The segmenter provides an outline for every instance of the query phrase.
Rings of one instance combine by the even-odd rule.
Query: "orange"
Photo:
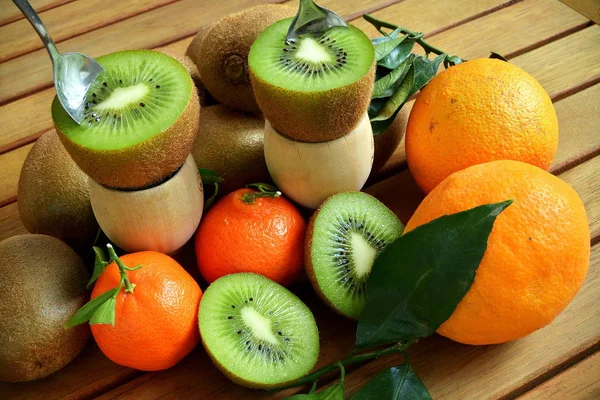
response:
[[[291,202],[280,196],[276,198],[268,197],[261,197],[248,201],[250,196],[259,192],[249,189],[240,189],[228,195],[215,204],[203,218],[195,239],[197,261],[201,274],[209,284],[224,275],[241,272],[251,272],[260,274],[282,285],[289,285],[297,278],[303,268],[303,246],[306,224],[302,216]]]
[[[126,293],[123,287],[116,298],[115,325],[105,324],[91,325],[92,333],[102,352],[115,363],[140,370],[153,371],[165,369],[173,366],[189,353],[199,342],[198,320],[197,315],[202,292],[195,280],[174,260],[168,256],[158,252],[146,251],[121,256],[121,261],[128,267],[143,266],[135,271],[127,271],[128,280],[135,285],[132,293]],[[118,266],[113,262],[107,266],[98,279],[91,295],[92,299],[118,286],[120,281],[120,275]]]
[[[547,170],[550,166],[558,145],[558,125],[556,113],[550,98],[541,85],[530,75],[519,67],[497,59],[476,59],[455,66],[441,72],[420,92],[411,111],[406,132],[406,154],[409,167],[415,180],[426,194],[450,174],[470,166],[490,161],[507,159],[525,162]]]
[[[583,203],[575,191],[566,183],[542,169],[517,161],[495,161],[470,167],[449,176],[424,199],[406,226],[406,232],[443,215],[463,211],[480,205],[514,199],[513,203],[497,217],[473,284],[450,318],[440,326],[438,333],[458,342],[469,344],[496,344],[520,338],[550,323],[571,301],[582,284],[587,273],[590,256],[590,233]]]

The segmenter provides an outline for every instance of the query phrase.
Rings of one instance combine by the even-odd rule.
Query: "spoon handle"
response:
[[[52,60],[53,64],[56,64],[56,59],[61,55],[57,49],[46,28],[36,12],[27,0],[12,0],[15,4],[20,10],[34,28],[38,34],[45,46]]]

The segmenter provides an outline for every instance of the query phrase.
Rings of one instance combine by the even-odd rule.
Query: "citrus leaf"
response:
[[[398,37],[401,32],[401,28],[398,28],[393,31],[389,33],[384,32],[380,31],[384,36],[372,39],[372,44],[374,45],[383,42],[387,41],[390,38],[394,39]]]
[[[199,173],[203,184],[206,185],[212,185],[217,183],[221,183],[223,182],[223,178],[221,178],[218,174],[213,171],[209,169],[203,168],[198,168]]]
[[[354,395],[349,400],[370,400],[374,399],[389,400],[432,400],[431,396],[422,382],[412,369],[409,363],[388,369],[376,376]]]
[[[414,38],[407,38],[386,56],[377,62],[378,69],[382,69],[380,68],[392,70],[396,68],[411,55],[411,52],[414,46],[415,40]]]
[[[90,321],[90,325],[101,324],[109,324],[113,326],[115,325],[115,317],[116,299],[116,295],[112,295],[109,299],[100,305],[94,313]],[[116,289],[114,289],[116,294]]]
[[[437,73],[439,66],[446,57],[447,55],[444,53],[431,60],[427,59],[426,57],[420,56],[416,56],[413,63],[415,69],[413,85],[410,92],[408,96],[409,97],[416,93],[418,91],[422,89]]]
[[[67,321],[66,326],[68,328],[76,326],[84,323],[91,320],[97,310],[111,298],[117,294],[118,288],[114,288],[106,292],[91,300],[83,306]]]
[[[396,342],[412,340],[432,335],[443,322],[448,319],[473,283],[477,269],[486,249],[488,238],[496,218],[513,200],[476,207],[466,211],[440,217],[405,234],[387,246],[375,261],[368,282],[365,307],[359,319],[356,337],[356,348],[361,349]]]
[[[375,117],[371,118],[371,122],[387,120],[393,117],[407,100],[413,86],[414,76],[414,64],[411,64],[405,77],[392,96],[384,104]]]
[[[92,276],[86,286],[88,289],[98,278],[101,275],[105,268],[110,262],[103,250],[99,247],[93,245],[93,250],[95,254],[94,270]]]
[[[387,37],[388,40],[383,40],[375,44],[374,43],[375,52],[375,56],[377,61],[381,60],[389,54],[399,45],[406,39],[406,36],[401,36],[403,37],[395,38]]]
[[[508,62],[508,61],[505,57],[498,53],[492,51],[489,57],[489,58],[494,59],[499,59],[503,61]]]
[[[412,61],[412,58],[409,56],[395,69],[376,81],[373,90],[372,95],[372,99],[379,98],[386,98],[392,96],[397,87],[397,85],[401,84],[402,80],[408,71]]]
[[[264,183],[252,183],[254,184],[249,184],[245,186],[248,188],[252,188],[257,189],[261,192],[265,193],[266,192],[270,192],[274,193],[279,191],[279,189],[273,185]]]
[[[291,396],[286,398],[286,400],[344,400],[345,393],[343,383],[339,383],[335,385],[315,393],[303,394],[299,394]]]

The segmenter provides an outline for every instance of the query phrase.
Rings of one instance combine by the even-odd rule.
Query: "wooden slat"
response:
[[[24,17],[17,7],[7,0],[2,0],[3,2],[0,8],[0,26],[19,20],[24,19]],[[75,0],[30,0],[29,2],[38,13],[51,9],[70,2]]]
[[[210,23],[224,15],[261,3],[277,2],[277,0],[242,0],[234,2],[213,0],[200,2],[196,0],[182,0],[171,4],[95,30],[62,42],[58,46],[62,52],[78,51],[96,58],[103,54],[126,49],[156,47],[192,34],[199,30],[204,25]],[[52,70],[50,61],[44,48],[0,64],[0,104],[52,85]]]
[[[593,21],[597,24],[600,24],[600,3],[596,0],[560,0],[564,3],[568,5],[575,10]]]
[[[15,202],[0,208],[0,241],[15,235],[23,234],[27,233],[27,231],[21,222],[19,215],[17,203]]]
[[[555,399],[568,400],[591,399],[600,399],[600,351],[596,353],[532,390],[517,399],[522,400],[540,400]]]
[[[561,3],[554,0],[527,0],[518,3],[428,38],[429,43],[449,53],[457,55],[465,59],[471,59],[489,56],[491,50],[508,57],[521,53],[533,47],[539,47],[559,36],[563,36],[568,32],[585,27],[589,22],[585,17]]]
[[[93,30],[111,23],[116,22],[178,0],[149,0],[142,2],[136,2],[116,0],[86,0],[73,2],[51,10],[41,13],[40,17],[46,26],[54,41],[58,43],[64,40]],[[0,27],[0,63],[44,47],[42,42],[27,20],[23,19]]]
[[[20,170],[26,156],[33,145],[32,144],[17,149],[8,153],[0,155],[0,176],[0,191],[3,195],[0,198],[0,207],[15,200],[16,196]]]
[[[452,1],[426,0],[405,0],[399,3],[372,14],[375,18],[400,25],[411,30],[429,33],[442,29],[493,11],[514,3],[514,0],[484,0],[472,1],[468,0]],[[361,19],[353,23],[371,37],[381,36],[371,24]]]
[[[592,248],[591,267],[583,287],[568,307],[549,325],[519,340],[499,345],[485,346],[470,346],[456,343],[437,335],[423,340],[414,346],[409,351],[414,369],[421,378],[434,399],[496,399],[505,396],[512,398],[511,393],[518,391],[522,386],[539,377],[551,369],[558,368],[572,357],[576,357],[597,345],[600,338],[597,321],[600,321],[600,308],[596,307],[600,299],[600,292],[596,289],[600,283],[600,244]],[[369,380],[378,373],[385,369],[405,362],[401,356],[393,356],[377,360],[346,376],[347,395],[352,395]],[[582,380],[575,383],[580,388]],[[561,392],[557,399],[564,399]]]

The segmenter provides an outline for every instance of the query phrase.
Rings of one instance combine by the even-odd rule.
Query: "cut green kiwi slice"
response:
[[[307,272],[316,291],[335,311],[357,320],[364,307],[368,278],[375,259],[387,245],[401,236],[404,228],[402,223],[392,211],[372,196],[361,192],[346,192],[331,197],[314,213],[308,228],[305,256],[307,261]]]
[[[272,84],[288,89],[306,92],[315,91],[324,91],[350,84],[362,78],[370,69],[373,61],[373,47],[370,41],[362,31],[351,25],[347,27],[334,27],[321,34],[305,34],[293,39],[287,40],[286,36],[290,23],[290,18],[276,22],[261,34],[253,45],[258,51],[250,52],[249,60],[256,75],[268,81]]]
[[[345,135],[356,126],[369,105],[374,80],[375,64],[375,53],[371,41],[361,30],[351,25],[347,27],[333,27],[320,34],[305,34],[289,40],[285,37],[292,19],[288,18],[275,23],[262,32],[252,46],[248,58],[252,86],[259,106],[273,127],[285,135],[297,141],[314,142],[330,141]]]
[[[52,111],[54,122],[62,132],[72,140],[82,146],[100,150],[112,150],[125,148],[144,141],[162,132],[171,126],[183,112],[190,98],[192,81],[184,67],[176,60],[158,52],[136,50],[113,53],[100,57],[96,60],[103,66],[104,70],[97,78],[87,92],[85,106],[85,117],[81,125],[72,120],[58,101],[54,101]]]
[[[164,180],[180,167],[189,153],[198,128],[199,114],[199,103],[196,90],[190,77],[183,65],[176,60],[162,53],[148,50],[133,50],[108,54],[97,59],[104,69],[87,92],[84,108],[85,117],[82,123],[78,124],[70,118],[56,97],[52,105],[52,116],[61,141],[79,167],[94,180],[103,185],[120,189],[139,189]]]
[[[312,313],[302,301],[282,286],[260,275],[249,273],[240,273],[225,276],[212,283],[203,295],[199,311],[199,327],[204,347],[216,365],[233,381],[244,386],[256,388],[267,388],[277,386],[297,379],[308,373],[316,363],[319,351],[319,340],[317,326]]]

